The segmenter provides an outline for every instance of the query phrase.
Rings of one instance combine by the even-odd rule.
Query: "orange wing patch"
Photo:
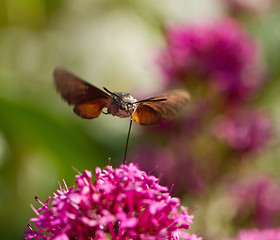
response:
[[[136,110],[133,114],[132,117],[134,121],[141,125],[151,126],[154,125],[158,124],[160,121],[160,117],[157,111],[156,111],[152,108],[144,104],[139,104],[139,105]]]
[[[94,100],[79,104],[75,105],[74,110],[74,112],[78,115],[83,118],[91,119],[96,118],[101,114],[103,108],[106,107],[107,103],[107,99],[94,99]]]

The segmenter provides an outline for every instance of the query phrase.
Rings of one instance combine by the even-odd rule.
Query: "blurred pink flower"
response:
[[[265,229],[259,230],[261,229],[255,229],[241,230],[237,236],[236,238],[229,239],[232,240],[280,240],[280,228],[276,228],[276,229],[271,228],[269,229]]]
[[[173,83],[177,81],[182,81],[186,82],[196,80],[207,83],[223,96],[227,101],[240,101],[249,97],[258,90],[263,83],[263,65],[260,63],[258,50],[255,43],[241,27],[237,22],[227,19],[216,23],[201,25],[194,25],[187,27],[183,27],[171,28],[167,33],[167,39],[168,47],[160,54],[159,63],[166,79],[169,83]]]
[[[173,185],[172,189],[172,193],[179,196],[183,194],[189,193],[194,195],[198,195],[207,187],[209,183],[207,182],[209,175],[213,175],[213,171],[215,171],[215,167],[213,166],[210,171],[205,162],[202,166],[199,161],[191,156],[186,145],[183,144],[175,149],[160,147],[143,147],[137,151],[133,155],[133,162],[139,164],[140,169],[147,171],[152,171],[156,176],[160,176],[160,180],[162,184],[167,185]],[[176,144],[180,145],[179,141],[176,141]]]
[[[239,109],[234,111],[233,111],[224,116],[219,117],[214,121],[213,126],[213,131],[215,136],[226,143],[229,147],[236,151],[240,153],[251,152],[259,150],[264,148],[268,143],[272,136],[272,123],[269,117],[262,112],[248,109]]]
[[[137,166],[133,164],[123,165],[115,169],[108,165],[103,171],[99,168],[95,169],[96,178],[95,183],[91,183],[92,176],[91,172],[86,170],[83,174],[77,175],[76,185],[68,189],[66,185],[54,194],[54,198],[51,203],[51,197],[49,197],[45,204],[36,199],[42,206],[37,210],[33,207],[37,216],[29,220],[34,223],[38,230],[33,229],[29,224],[29,229],[25,231],[26,239],[43,239],[47,240],[52,239],[66,240],[75,239],[83,240],[94,239],[114,239],[118,240],[125,239],[173,239],[202,240],[194,234],[189,234],[182,230],[189,229],[193,221],[193,216],[188,213],[182,205],[181,207],[179,198],[173,198],[169,195],[167,187],[164,187],[158,184],[158,179],[153,176],[149,176],[144,172],[139,170]]]
[[[234,203],[236,210],[236,214],[235,218],[238,222],[238,219],[246,219],[248,226],[263,227],[272,227],[279,226],[280,218],[280,187],[279,183],[270,177],[263,176],[247,181],[241,180],[229,187],[228,194]]]

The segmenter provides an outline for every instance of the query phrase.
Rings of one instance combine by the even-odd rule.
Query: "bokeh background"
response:
[[[133,125],[128,160],[138,163],[142,169],[161,177],[161,183],[170,187],[172,195],[179,196],[182,202],[190,208],[195,217],[192,231],[207,239],[220,239],[233,236],[242,228],[262,228],[280,226],[280,152],[279,148],[280,100],[280,5],[277,0],[240,1],[236,0],[163,0],[159,1],[137,0],[0,0],[0,230],[2,239],[24,239],[23,233],[30,218],[34,216],[29,203],[36,204],[33,197],[37,196],[43,201],[57,189],[59,181],[63,179],[71,186],[75,180],[73,167],[81,171],[107,165],[110,157],[113,166],[117,166],[122,161],[129,120],[103,115],[91,121],[78,118],[56,92],[53,85],[52,72],[55,67],[63,66],[100,88],[104,86],[113,91],[122,91],[132,93],[137,97],[146,97],[176,87],[185,88],[191,93],[192,99],[183,117],[154,128]]]

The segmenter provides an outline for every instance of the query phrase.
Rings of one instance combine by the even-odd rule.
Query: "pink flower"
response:
[[[174,149],[166,147],[143,147],[133,154],[133,162],[139,163],[140,168],[150,172],[152,168],[152,170],[156,176],[160,176],[161,181],[163,184],[170,185],[175,184],[172,188],[172,192],[177,196],[189,193],[193,195],[199,195],[204,191],[208,184],[207,180],[213,171],[214,166],[210,171],[205,165],[201,166],[198,161],[194,157],[190,155],[188,146],[184,144],[180,144],[178,139],[176,142],[178,148]]]
[[[235,151],[240,153],[251,152],[262,149],[266,146],[272,135],[272,125],[271,121],[268,116],[267,116],[261,112],[254,111],[249,109],[238,109],[240,110],[230,112],[229,114],[220,117],[216,119],[213,124],[213,130],[216,137],[223,141],[231,148]]]
[[[259,60],[258,51],[254,42],[241,28],[238,23],[231,20],[224,20],[215,24],[195,25],[187,27],[170,28],[167,34],[167,40],[168,46],[162,53],[160,57],[159,62],[161,68],[167,81],[172,84],[177,81],[190,82],[195,80],[208,84],[223,96],[227,101],[239,101],[252,96],[259,88],[263,82],[263,67]]]
[[[280,218],[280,189],[279,182],[275,181],[272,177],[263,176],[257,178],[245,181],[241,180],[232,185],[229,189],[228,195],[234,204],[234,208],[236,209],[236,214],[234,217],[236,220],[241,219],[246,221],[248,226],[263,227],[273,227],[278,226]]]
[[[272,229],[272,228],[270,229],[261,229],[263,230],[257,229],[243,230],[238,234],[236,238],[229,239],[232,240],[280,240],[280,228]]]
[[[169,195],[167,188],[158,184],[158,179],[153,176],[148,176],[144,171],[140,171],[137,166],[133,164],[123,165],[115,169],[108,165],[103,171],[99,168],[95,169],[96,179],[92,185],[91,181],[92,177],[91,172],[86,170],[83,174],[77,175],[76,185],[68,189],[66,185],[55,193],[52,202],[50,196],[45,204],[36,199],[42,205],[38,210],[34,209],[37,216],[29,220],[35,224],[37,231],[29,225],[29,229],[25,231],[26,239],[42,239],[46,240],[53,239],[65,240],[76,239],[82,240],[95,239],[114,239],[118,240],[125,239],[175,239],[202,240],[194,234],[190,234],[183,231],[190,228],[193,218],[184,207],[180,205],[180,200]]]

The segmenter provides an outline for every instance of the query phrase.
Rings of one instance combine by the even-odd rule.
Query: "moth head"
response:
[[[127,93],[119,92],[112,92],[107,89],[104,86],[104,90],[110,94],[113,100],[115,106],[116,105],[121,110],[122,110],[130,114],[131,115],[134,113],[137,107],[138,103],[136,98],[135,98],[131,95]]]

